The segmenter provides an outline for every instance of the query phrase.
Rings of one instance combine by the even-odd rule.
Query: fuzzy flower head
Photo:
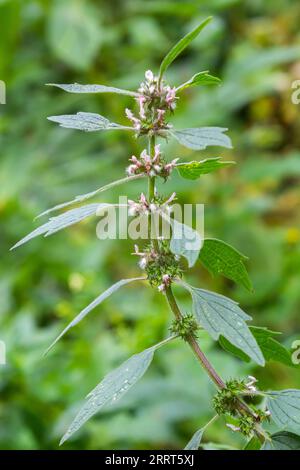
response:
[[[154,155],[151,157],[146,149],[142,151],[139,158],[134,155],[129,159],[130,163],[126,170],[127,175],[130,176],[141,174],[144,174],[151,177],[156,176],[160,176],[165,179],[170,175],[176,165],[178,159],[175,159],[167,163],[162,156],[161,150],[159,144],[156,144],[154,150]]]

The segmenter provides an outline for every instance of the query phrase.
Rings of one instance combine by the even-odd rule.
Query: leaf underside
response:
[[[203,150],[210,146],[218,146],[228,148],[232,148],[231,139],[224,133],[228,130],[227,128],[213,127],[202,127],[200,128],[191,128],[180,130],[170,132],[181,144],[188,148],[195,150]]]
[[[47,119],[53,122],[58,123],[60,127],[72,129],[81,130],[87,132],[91,132],[103,130],[124,129],[124,127],[110,121],[104,117],[96,113],[78,112],[78,114],[70,115],[51,116]]]
[[[300,390],[294,389],[287,389],[289,390],[276,391],[272,391],[267,393],[267,406],[271,413],[272,418],[278,426],[288,431],[295,432],[296,434],[300,434]]]
[[[72,93],[80,94],[85,93],[113,93],[131,96],[135,97],[139,95],[134,92],[113,87],[101,85],[94,84],[90,85],[84,85],[76,83],[72,84],[62,84],[48,83],[47,86],[53,86],[61,89],[67,92]]]
[[[202,429],[197,430],[192,437],[184,449],[185,450],[198,450],[202,439],[205,428],[200,428]]]
[[[202,327],[211,335],[214,340],[218,340],[220,336],[224,336],[229,342],[240,348],[256,362],[262,366],[266,363],[259,347],[246,322],[251,319],[238,305],[237,303],[226,297],[212,292],[190,286],[184,282],[183,284],[190,292],[192,296],[194,313],[197,320]]]

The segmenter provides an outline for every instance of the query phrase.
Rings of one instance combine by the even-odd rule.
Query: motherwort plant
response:
[[[198,330],[204,330],[227,351],[248,362],[252,360],[262,368],[268,360],[276,360],[292,366],[290,352],[274,339],[275,332],[246,324],[252,318],[242,310],[236,302],[222,295],[190,285],[183,277],[183,265],[190,267],[200,261],[212,274],[221,274],[251,290],[251,283],[244,264],[246,258],[231,246],[217,239],[205,239],[195,230],[172,217],[172,209],[176,194],[171,194],[165,199],[156,190],[156,179],[168,180],[173,171],[177,171],[182,178],[193,180],[233,163],[222,162],[219,157],[185,163],[173,158],[167,159],[160,147],[159,140],[175,138],[182,146],[199,151],[209,146],[232,147],[224,128],[206,127],[175,130],[169,120],[176,109],[181,93],[189,87],[219,84],[220,80],[205,71],[197,73],[182,85],[174,86],[167,84],[164,77],[167,69],[176,58],[212,19],[208,18],[179,41],[168,53],[163,60],[157,75],[148,69],[137,91],[129,91],[101,85],[51,84],[69,93],[111,93],[127,95],[133,98],[133,108],[124,110],[129,121],[129,126],[119,125],[98,114],[82,112],[72,115],[53,116],[48,119],[64,127],[88,132],[109,131],[132,132],[135,137],[146,137],[149,145],[139,155],[131,157],[126,170],[126,177],[46,211],[42,215],[76,204],[77,206],[51,218],[16,244],[14,248],[39,235],[47,236],[93,215],[98,214],[113,205],[97,202],[86,204],[81,203],[112,187],[141,178],[147,180],[148,188],[133,201],[128,201],[128,213],[136,219],[142,218],[148,222],[148,240],[133,248],[143,275],[132,279],[122,279],[105,291],[75,317],[54,342],[49,349],[72,327],[79,323],[88,313],[121,287],[132,282],[147,282],[165,296],[173,316],[169,338],[133,356],[107,375],[89,394],[85,403],[62,438],[61,444],[70,438],[85,422],[106,405],[117,401],[141,378],[149,366],[156,350],[179,337],[186,342],[204,370],[215,385],[217,390],[212,402],[215,415],[209,423],[195,433],[185,449],[199,449],[203,433],[208,425],[221,415],[230,429],[245,436],[247,449],[284,449],[299,448],[300,420],[300,390],[264,391],[258,389],[255,377],[233,379],[224,382],[202,351],[198,339]],[[193,305],[193,313],[183,314],[174,295],[173,288],[175,284],[189,292]],[[160,236],[160,224],[165,221],[171,228],[169,238]],[[272,420],[279,428],[279,432],[270,435],[265,426]]]

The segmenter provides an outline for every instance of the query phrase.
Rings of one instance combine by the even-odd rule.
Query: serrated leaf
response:
[[[71,205],[73,204],[80,203],[88,199],[92,198],[98,194],[108,190],[114,187],[133,180],[139,179],[145,177],[144,173],[143,174],[135,175],[120,179],[106,185],[91,192],[84,194],[76,196],[73,200],[65,202],[66,203],[59,204],[39,214],[36,218],[39,218],[43,216]]]
[[[296,434],[300,434],[300,390],[294,389],[287,389],[287,390],[267,392],[267,406],[271,413],[271,417],[279,427],[286,429],[284,430],[295,432]]]
[[[69,115],[51,116],[47,118],[49,120],[59,124],[61,127],[80,130],[88,132],[91,132],[103,130],[126,129],[130,129],[130,128],[113,123],[104,117],[96,113],[79,112],[74,115]]]
[[[228,148],[232,148],[231,139],[224,133],[228,130],[227,128],[213,127],[203,127],[199,128],[191,128],[175,131],[169,131],[183,146],[196,150],[201,150],[205,149],[209,146],[219,146]]]
[[[214,157],[216,158],[211,158],[200,161],[193,161],[186,163],[179,163],[175,166],[180,175],[185,179],[194,180],[198,179],[201,175],[210,173],[222,168],[235,164],[235,162],[231,161],[226,161],[224,162],[220,161],[220,157]]]
[[[130,91],[108,86],[94,84],[90,85],[84,85],[76,83],[72,84],[62,84],[48,83],[47,86],[53,86],[61,89],[67,92],[72,93],[113,93],[137,97],[138,95],[137,93]]]
[[[201,289],[193,287],[188,284],[181,282],[185,288],[189,290],[192,296],[194,313],[197,320],[202,327],[211,335],[214,340],[218,340],[220,336],[224,336],[228,341],[237,347],[241,349],[262,367],[265,363],[262,353],[246,322],[252,319],[238,305],[238,304],[225,296]]]
[[[188,266],[191,267],[195,264],[197,260],[202,246],[203,240],[201,236],[198,232],[187,225],[179,222],[175,219],[171,219],[167,214],[162,213],[161,216],[171,225],[172,229],[172,234],[170,242],[170,249],[174,255],[185,257],[188,262]]]
[[[12,250],[34,238],[40,235],[49,236],[67,227],[79,222],[92,215],[96,215],[100,210],[105,208],[111,206],[111,204],[104,204],[95,203],[91,204],[85,205],[84,206],[72,209],[59,215],[55,217],[51,217],[48,222],[39,227],[15,244],[11,249]]]
[[[261,442],[260,441],[256,436],[253,436],[247,443],[244,448],[243,450],[260,450],[261,446]]]
[[[215,85],[221,84],[221,80],[217,77],[213,76],[208,73],[208,71],[203,71],[196,74],[189,80],[178,87],[176,91],[181,91],[189,87],[194,86]]]
[[[75,318],[60,334],[52,343],[46,351],[45,354],[47,354],[53,347],[70,329],[76,325],[85,317],[95,308],[99,305],[106,299],[120,288],[123,286],[135,281],[142,280],[146,280],[142,276],[137,278],[125,279],[119,281],[110,287],[106,290],[85,308],[78,314]]]
[[[266,328],[261,327],[249,326],[250,330],[257,342],[261,350],[266,361],[276,361],[284,364],[288,366],[293,366],[291,359],[291,355],[289,351],[281,344],[272,337],[279,334],[281,333],[271,331]],[[250,362],[250,358],[245,352],[238,348],[234,346],[224,337],[220,337],[219,342],[223,349],[231,353],[242,360],[246,362]]]
[[[205,432],[205,427],[204,427],[195,432],[194,434],[184,449],[185,450],[198,450],[203,436],[204,430]]]
[[[163,60],[160,66],[159,77],[160,81],[165,72],[169,66],[182,51],[195,39],[207,24],[211,21],[212,17],[208,17],[208,18],[201,22],[195,29],[190,32],[185,36],[177,43],[173,47],[168,53]]]
[[[228,244],[220,240],[214,239],[205,239],[202,249],[199,256],[199,259],[204,266],[214,275],[221,274],[239,284],[243,285],[247,290],[252,291],[252,285],[244,263],[248,258]]]
[[[145,373],[152,361],[155,350],[175,337],[171,337],[166,340],[133,356],[127,360],[120,366],[105,376],[103,380],[92,390],[87,397],[87,401],[81,409],[62,438],[60,444],[61,445],[83,426],[83,424],[99,411],[106,405],[117,402]]]
[[[300,450],[300,437],[297,435],[289,432],[283,431],[271,435],[271,441],[266,441],[261,450]]]

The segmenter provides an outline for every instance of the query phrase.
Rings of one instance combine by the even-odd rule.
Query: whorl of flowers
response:
[[[164,131],[170,129],[171,125],[166,122],[166,116],[168,112],[172,112],[176,106],[176,88],[165,85],[163,81],[159,82],[158,76],[154,76],[153,71],[149,70],[145,72],[145,80],[140,85],[138,92],[138,96],[136,99],[139,106],[139,112],[137,117],[130,109],[126,109],[126,115],[133,124],[133,126],[137,132],[137,135],[146,134],[153,134],[164,136]]]
[[[165,179],[169,176],[176,164],[179,158],[177,158],[168,163],[166,163],[162,156],[160,149],[160,144],[155,145],[154,156],[152,157],[148,154],[146,148],[141,152],[139,160],[134,154],[130,159],[131,164],[127,167],[126,172],[128,176],[140,174],[145,174],[152,177],[155,176],[160,176]]]

